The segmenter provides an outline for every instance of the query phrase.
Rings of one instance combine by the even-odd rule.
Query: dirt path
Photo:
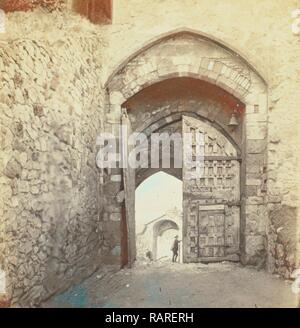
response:
[[[135,307],[139,308],[156,307],[175,307],[179,308],[188,307],[194,308],[237,307],[296,307],[297,301],[296,297],[291,290],[291,284],[267,273],[250,268],[244,268],[238,264],[224,263],[204,265],[197,264],[152,263],[154,264],[140,264],[131,270],[127,269],[118,271],[113,267],[109,267],[105,270],[97,273],[83,283],[56,297],[43,305],[47,307],[81,307],[110,308],[126,308]]]

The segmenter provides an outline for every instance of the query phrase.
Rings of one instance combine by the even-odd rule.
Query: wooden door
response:
[[[182,121],[183,137],[183,250],[184,262],[214,262],[228,260],[239,261],[240,209],[240,161],[237,151],[230,141],[210,124],[194,118],[184,116]],[[196,149],[202,149],[202,158],[191,165],[190,158],[187,154],[189,149],[192,149],[192,160]],[[203,140],[200,146],[196,144],[196,140]],[[202,137],[197,139],[196,135]]]

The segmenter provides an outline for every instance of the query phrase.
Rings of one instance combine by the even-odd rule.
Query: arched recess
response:
[[[260,77],[264,84],[267,85],[266,79],[263,76],[263,75],[251,61],[246,55],[242,53],[237,49],[235,49],[232,45],[212,36],[194,29],[183,27],[184,28],[179,28],[160,35],[147,42],[143,45],[139,47],[128,57],[121,62],[112,72],[109,76],[105,85],[106,88],[108,88],[115,76],[124,69],[129,64],[136,58],[145,52],[149,49],[161,43],[166,40],[171,39],[179,35],[190,35],[200,39],[208,42],[218,48],[222,48],[232,55],[240,60],[246,64],[252,72],[253,71],[259,77]]]
[[[157,260],[159,259],[158,252],[158,238],[162,236],[165,232],[169,230],[173,230],[177,231],[177,234],[179,234],[180,229],[179,225],[175,222],[171,220],[166,219],[164,220],[165,219],[158,221],[153,227],[153,251],[154,259]],[[171,245],[172,244],[169,244],[169,250]],[[182,239],[182,236],[180,236],[180,239]]]
[[[157,258],[157,244],[158,238],[162,236],[164,232],[170,229],[180,230],[176,234],[182,234],[182,181],[173,176],[167,169],[166,171],[160,170],[157,172],[151,172],[152,174],[148,177],[144,179],[140,185],[136,187],[135,196],[136,200],[135,207],[136,245],[137,249],[137,259],[145,259],[146,252],[150,251],[154,260]],[[170,258],[170,253],[171,241],[168,246],[163,250]]]
[[[161,133],[168,132],[173,125],[179,123],[181,124],[183,116],[194,118],[198,119],[215,129],[227,138],[235,149],[238,157],[242,159],[242,145],[235,141],[231,136],[218,122],[212,121],[206,117],[194,112],[181,111],[162,117],[157,120],[154,116],[148,121],[142,123],[140,128],[144,130],[138,130],[135,132],[139,132],[146,136],[148,144],[150,144],[150,138],[152,133]],[[136,185],[137,187],[145,180],[152,175],[158,172],[162,171],[177,178],[178,179],[182,180],[182,170],[177,168],[172,167],[168,168],[144,168],[137,169],[136,174]],[[171,162],[173,162],[173,157],[174,153],[171,148]]]
[[[266,85],[265,81],[257,71],[245,60],[237,53],[220,43],[198,33],[187,29],[169,33],[151,42],[142,48],[119,65],[109,78],[105,86],[108,91],[110,97],[109,102],[112,107],[122,104],[131,97],[146,87],[164,80],[176,77],[189,77],[203,80],[219,86],[245,103],[256,103],[253,98],[251,102],[251,96],[261,92],[266,93]]]
[[[268,127],[267,86],[264,79],[257,72],[249,62],[227,46],[197,32],[188,30],[183,30],[165,35],[144,47],[121,64],[111,75],[106,85],[107,95],[106,130],[119,136],[119,126],[122,114],[122,109],[130,99],[147,88],[161,82],[176,78],[186,78],[198,80],[220,88],[245,105],[245,114],[243,120],[239,122],[242,126],[242,141],[240,145],[240,150],[243,164],[241,172],[243,192],[241,199],[241,215],[244,219],[241,228],[241,243],[242,247],[241,258],[242,263],[258,264],[266,257],[266,232],[259,227],[267,226],[266,193],[267,169],[266,165],[267,131]],[[217,115],[211,123],[216,126],[222,126]],[[115,177],[109,182],[113,184],[119,183],[121,189],[121,183]],[[139,131],[143,131],[144,122],[140,122],[140,127]],[[134,261],[134,253],[129,260],[129,264]],[[148,126],[152,126],[154,122],[149,122]],[[131,218],[126,218],[127,223]],[[236,111],[233,107],[232,112]]]

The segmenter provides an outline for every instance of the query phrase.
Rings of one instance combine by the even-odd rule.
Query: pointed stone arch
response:
[[[150,42],[125,60],[113,72],[108,79],[105,86],[110,96],[110,105],[113,106],[122,103],[148,86],[170,78],[179,77],[189,77],[204,80],[220,87],[239,99],[246,103],[250,103],[253,95],[262,91],[266,93],[266,84],[265,80],[251,64],[235,51],[218,41],[211,39],[207,36],[192,30],[186,29],[184,30],[177,30],[161,36],[153,41]]]
[[[106,88],[108,88],[115,75],[122,71],[131,61],[152,47],[164,41],[174,37],[177,35],[183,34],[192,35],[201,39],[206,40],[226,50],[234,56],[239,58],[255,72],[263,81],[267,85],[266,79],[265,78],[261,71],[257,69],[253,63],[252,65],[251,59],[231,45],[213,36],[197,30],[185,27],[175,29],[168,32],[160,35],[150,40],[143,45],[138,47],[133,53],[121,62],[112,72],[109,76],[105,85]]]

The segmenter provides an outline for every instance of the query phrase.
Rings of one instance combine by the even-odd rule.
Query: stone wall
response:
[[[102,217],[102,194],[98,171],[95,164],[96,152],[96,136],[101,130],[101,119],[104,107],[104,101],[100,79],[102,72],[100,50],[105,41],[94,27],[81,18],[71,16],[65,17],[66,13],[47,14],[37,11],[32,13],[18,13],[7,15],[7,33],[1,36],[0,62],[1,80],[0,92],[1,162],[0,264],[6,273],[8,295],[12,298],[12,305],[32,306],[51,295],[93,272],[102,263],[102,256],[108,247],[104,237]]]
[[[256,204],[245,214],[257,219],[244,228],[249,232],[250,251],[256,256],[258,243],[263,251],[267,248],[269,272],[277,272],[286,277],[300,264],[298,163],[299,159],[299,133],[300,37],[292,33],[292,11],[300,7],[297,0],[262,0],[240,1],[201,0],[163,1],[117,0],[114,4],[113,24],[104,26],[95,26],[65,11],[48,14],[40,11],[9,14],[6,21],[6,33],[0,35],[0,109],[1,148],[0,167],[1,200],[0,217],[0,270],[6,271],[8,294],[13,297],[13,304],[25,306],[37,304],[43,299],[89,274],[103,261],[102,255],[109,254],[108,260],[119,262],[120,252],[120,222],[122,206],[119,199],[121,172],[116,170],[101,176],[95,165],[96,151],[95,140],[104,125],[114,132],[119,122],[120,106],[125,99],[113,99],[109,104],[102,86],[121,68],[120,64],[132,61],[132,55],[173,31],[196,31],[206,39],[233,50],[238,62],[243,58],[252,72],[259,71],[268,86],[268,109],[262,113],[257,112],[258,99],[250,106],[254,119],[246,128],[251,140],[251,156],[263,153],[261,178],[264,182],[263,199],[256,179],[248,179],[250,193],[255,194],[250,200]],[[250,82],[244,79],[237,87],[235,96],[239,97]],[[130,90],[141,91],[132,78]],[[186,70],[185,63],[177,62],[179,66],[179,73]],[[169,60],[167,55],[165,61],[161,61],[162,74]],[[229,87],[230,82],[224,84],[220,79],[220,86]],[[139,80],[140,85],[144,88],[147,81]],[[188,69],[195,69],[193,61]],[[203,71],[209,71],[209,62]],[[130,91],[129,98],[136,93]],[[102,182],[106,183],[104,191]],[[214,78],[214,70],[210,77]]]

